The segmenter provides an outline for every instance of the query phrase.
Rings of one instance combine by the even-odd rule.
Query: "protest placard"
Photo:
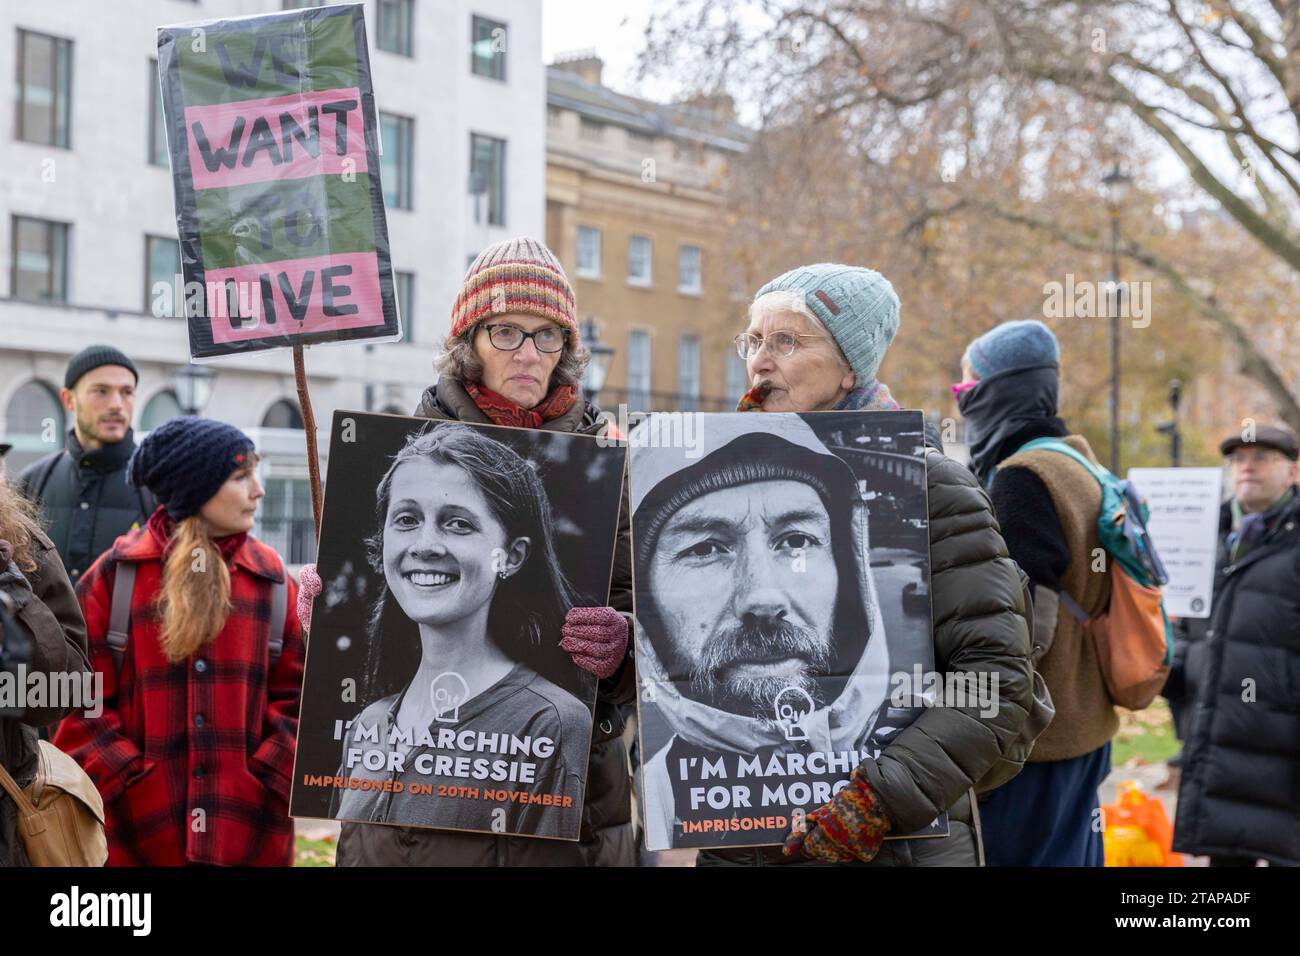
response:
[[[579,836],[596,690],[595,679],[558,647],[569,607],[607,605],[627,449],[584,435],[338,411],[333,424],[318,570],[325,587],[315,604],[305,672],[291,815],[575,840]]]
[[[1169,577],[1162,591],[1166,611],[1171,617],[1206,618],[1210,617],[1220,514],[1223,471],[1219,468],[1133,468],[1128,471],[1128,477],[1146,501],[1150,511],[1148,529]]]
[[[780,843],[797,817],[827,802],[862,761],[875,757],[926,707],[941,702],[933,668],[927,494],[922,415],[908,411],[864,413],[665,415],[648,417],[629,434],[636,620],[636,653],[647,848],[754,846]],[[946,816],[908,837],[947,834]]]
[[[362,4],[347,4],[159,28],[159,74],[173,181],[191,358],[206,359],[254,350],[362,339],[400,338],[381,183],[376,118]]]

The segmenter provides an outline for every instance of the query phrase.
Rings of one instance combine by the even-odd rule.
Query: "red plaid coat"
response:
[[[237,535],[218,541],[231,572],[232,611],[221,634],[189,659],[173,664],[165,659],[159,641],[162,556],[173,526],[160,508],[144,527],[122,536],[83,576],[76,591],[86,618],[92,667],[104,675],[104,708],[97,719],[78,711],[61,722],[53,743],[76,758],[98,786],[105,804],[110,865],[291,865],[294,832],[287,810],[293,766],[304,652],[296,609],[296,583],[289,577],[283,651],[267,677],[272,584],[286,573],[273,549],[249,536]],[[128,646],[118,675],[106,639],[118,559],[137,562]]]

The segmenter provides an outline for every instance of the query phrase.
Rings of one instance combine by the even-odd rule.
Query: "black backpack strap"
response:
[[[50,455],[38,472],[34,473],[29,487],[30,491],[28,497],[37,502],[41,501],[48,485],[59,463],[65,455],[64,450]]]
[[[283,650],[284,638],[284,630],[287,614],[288,582],[288,571],[281,562],[282,580],[272,583],[271,602],[271,627],[268,644],[269,656],[269,665],[268,670],[274,667]]]
[[[110,608],[109,628],[106,639],[113,658],[116,672],[120,675],[126,647],[128,642],[131,606],[137,567],[135,563],[126,561],[117,561],[115,565],[115,579]]]

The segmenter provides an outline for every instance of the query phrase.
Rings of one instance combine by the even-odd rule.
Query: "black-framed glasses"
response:
[[[494,348],[504,351],[518,350],[526,339],[532,339],[537,350],[544,353],[553,353],[561,351],[565,346],[568,336],[568,330],[553,326],[548,326],[533,332],[527,332],[513,325],[483,325]]]
[[[746,332],[738,335],[733,340],[739,357],[745,360],[757,355],[765,345],[771,353],[779,357],[788,357],[794,352],[802,338],[821,338],[822,336],[814,334],[801,334],[783,330],[773,332],[765,337]]]

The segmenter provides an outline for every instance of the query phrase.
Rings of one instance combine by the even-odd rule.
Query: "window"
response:
[[[280,553],[287,564],[300,564],[313,560],[316,552],[315,531],[309,479],[303,478],[269,477],[264,481],[265,494],[258,515],[257,537]]]
[[[628,362],[628,401],[629,411],[646,411],[650,409],[651,393],[651,340],[648,332],[634,330],[629,333]]]
[[[415,277],[414,273],[408,272],[394,271],[396,297],[403,330],[402,341],[407,342],[413,341],[414,308],[414,283]]]
[[[155,292],[155,284],[162,283],[172,289],[172,298],[175,304],[173,314],[168,316],[154,316],[161,318],[177,317],[183,315],[184,287],[183,279],[177,279],[181,272],[179,249],[179,242],[175,239],[151,236],[146,236],[145,257],[146,268],[144,293],[145,297],[144,311],[153,312],[152,304],[157,296]]]
[[[303,430],[304,426],[301,414],[296,404],[286,399],[282,399],[275,402],[264,415],[260,426],[266,428],[275,428]]]
[[[472,20],[471,51],[471,69],[474,74],[502,81],[506,80],[506,24],[473,15]]]
[[[161,96],[160,92],[157,60],[151,58],[148,62],[149,99],[151,116],[148,147],[148,163],[165,167],[169,166],[168,150]]]
[[[632,131],[628,131],[627,136],[627,144],[629,149],[644,155],[653,154],[655,141],[653,136],[644,133]]]
[[[62,223],[14,215],[12,233],[13,260],[11,278],[11,294],[14,298],[60,302],[67,302],[67,250],[69,225]]]
[[[679,248],[678,269],[678,292],[688,294],[700,294],[702,290],[701,264],[702,256],[701,249],[694,246],[684,245]]]
[[[142,430],[146,432],[151,431],[173,418],[180,416],[184,414],[175,392],[168,388],[154,395],[145,406],[141,421]]]
[[[579,225],[577,229],[577,256],[576,275],[591,278],[599,278],[601,274],[601,232],[598,228]]]
[[[554,107],[548,107],[547,114],[548,126],[555,128],[561,127],[562,123],[563,111]]]
[[[684,411],[694,411],[698,409],[700,389],[700,342],[697,336],[684,335],[679,339],[678,356],[678,397],[679,407]]]
[[[384,150],[381,160],[381,178],[383,182],[385,203],[389,208],[412,209],[413,131],[413,119],[380,112],[381,136]]]
[[[19,29],[18,33],[16,111],[16,138],[28,142],[70,149],[69,127],[72,41]]]
[[[485,215],[487,225],[504,226],[505,140],[471,133],[470,194],[475,197],[475,223],[483,223]]]
[[[600,142],[604,140],[605,124],[585,117],[581,117],[579,131],[581,139],[592,142]]]
[[[745,361],[741,359],[734,349],[730,349],[727,353],[727,361],[725,373],[726,389],[726,398],[731,401],[737,401],[749,388],[748,372]]]
[[[629,241],[628,270],[628,280],[631,285],[648,286],[652,284],[652,243],[649,237],[633,235]]]
[[[18,389],[11,398],[5,412],[6,427],[5,440],[15,446],[5,457],[6,470],[12,475],[36,460],[62,447],[65,424],[64,413],[54,388],[40,381],[29,381]]]
[[[378,35],[377,44],[379,49],[409,57],[413,56],[413,30],[414,0],[378,0]]]

